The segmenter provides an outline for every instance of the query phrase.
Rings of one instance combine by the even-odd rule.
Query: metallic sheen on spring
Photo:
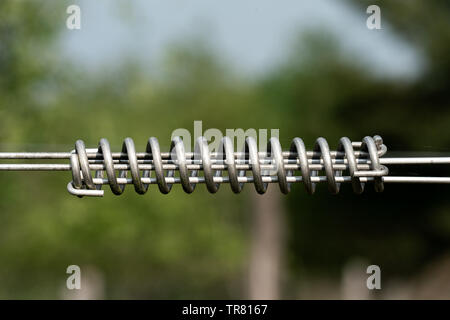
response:
[[[317,182],[327,182],[330,193],[338,194],[342,182],[351,182],[354,192],[360,194],[364,189],[364,182],[373,181],[375,190],[380,193],[384,188],[382,177],[388,175],[388,168],[380,163],[380,157],[386,153],[387,149],[380,136],[367,136],[360,142],[352,142],[346,137],[340,138],[337,150],[332,153],[325,138],[317,138],[312,151],[307,151],[301,138],[293,138],[289,151],[283,152],[278,138],[270,138],[266,152],[259,152],[254,138],[246,137],[242,152],[235,152],[232,140],[228,137],[223,137],[218,152],[210,152],[207,140],[203,137],[197,138],[193,154],[185,152],[184,140],[176,136],[172,141],[169,153],[162,153],[157,139],[153,137],[149,139],[144,153],[137,153],[132,138],[126,138],[123,143],[121,153],[112,153],[108,141],[101,138],[97,149],[86,149],[83,140],[78,140],[70,157],[70,161],[73,180],[68,185],[69,192],[76,195],[103,196],[102,185],[107,183],[115,195],[123,194],[126,184],[132,183],[136,192],[143,195],[147,192],[150,184],[156,183],[161,193],[168,194],[175,183],[180,183],[185,193],[192,193],[198,183],[205,183],[209,193],[217,193],[221,183],[229,183],[233,192],[240,193],[245,183],[253,183],[257,193],[265,194],[269,183],[278,183],[281,192],[285,194],[290,192],[292,183],[302,181],[308,193],[314,193]],[[151,171],[155,172],[156,178],[151,178]],[[227,170],[227,176],[223,176],[223,170]],[[127,176],[129,170],[131,174],[131,181]],[[323,170],[326,176],[318,176]],[[199,176],[199,171],[203,171],[203,177]],[[343,172],[348,172],[348,176],[343,176]],[[95,171],[94,178],[90,172]],[[294,174],[299,171],[300,177]],[[178,170],[178,177],[174,174]]]
[[[125,139],[121,152],[112,152],[107,139],[101,139],[97,149],[86,149],[82,140],[77,141],[74,150],[70,152],[0,152],[0,161],[9,160],[43,160],[47,159],[70,160],[70,164],[58,163],[0,163],[0,171],[72,171],[72,180],[66,185],[69,192],[80,197],[85,196],[104,196],[102,186],[107,183],[114,194],[121,195],[127,184],[133,184],[136,193],[145,194],[151,184],[157,184],[161,193],[169,193],[174,184],[181,184],[185,192],[189,193],[193,192],[197,184],[204,183],[211,194],[217,192],[221,184],[229,183],[233,192],[240,193],[245,183],[253,183],[257,192],[261,194],[265,193],[270,183],[278,183],[280,190],[285,194],[290,192],[292,183],[303,182],[307,192],[313,194],[318,182],[326,183],[332,194],[338,193],[342,183],[350,183],[355,193],[363,192],[365,183],[372,183],[376,191],[382,192],[386,183],[403,183],[450,184],[450,177],[410,176],[393,176],[388,169],[389,165],[403,166],[414,165],[450,165],[450,157],[385,157],[387,150],[380,136],[367,137],[360,142],[352,142],[346,137],[340,139],[336,151],[331,151],[325,138],[317,138],[312,151],[307,151],[301,138],[293,138],[289,151],[283,151],[278,139],[271,138],[265,151],[258,149],[255,139],[248,136],[241,151],[235,151],[232,140],[226,136],[222,139],[217,152],[210,152],[207,141],[202,136],[196,140],[194,152],[186,152],[182,139],[178,137],[173,138],[169,152],[161,152],[157,138],[149,138],[145,152],[137,153],[132,138]]]

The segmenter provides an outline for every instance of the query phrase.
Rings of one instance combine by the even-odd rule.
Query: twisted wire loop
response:
[[[339,142],[338,146],[337,151],[342,154],[336,157],[336,159],[344,159],[344,155],[342,153],[344,153],[347,160],[347,164],[349,173],[351,180],[353,191],[357,194],[361,194],[364,190],[364,183],[361,183],[359,178],[354,175],[357,170],[357,161],[354,152],[353,146],[349,138],[346,137],[342,137]],[[339,188],[341,185],[336,186]]]
[[[282,153],[282,148],[280,143],[278,139],[274,137],[271,137],[268,144],[267,148],[267,152],[270,158],[275,165],[280,191],[285,194],[288,194],[290,191],[290,187],[287,181],[286,176],[287,178],[287,173],[284,166],[284,159]]]
[[[171,190],[173,184],[168,184],[165,177],[169,177],[169,178],[174,177],[175,171],[173,170],[168,170],[166,176],[164,174],[162,159],[159,143],[156,137],[151,137],[148,141],[146,151],[148,153],[151,155],[150,157],[153,161],[154,168],[157,182],[160,192],[164,194],[168,194]]]
[[[179,137],[175,137],[172,141],[170,149],[171,157],[174,161],[174,162],[178,167],[180,178],[183,189],[186,193],[192,193],[196,187],[196,183],[190,183],[189,177],[197,177],[198,172],[194,169],[189,175],[189,171],[187,167],[187,162],[185,149],[183,140]]]
[[[220,183],[215,183],[213,178],[222,176],[222,170],[217,170],[213,173],[211,161],[209,148],[207,140],[203,137],[199,137],[196,142],[195,149],[195,156],[200,155],[203,167],[203,172],[207,188],[210,193],[216,193],[220,187]]]
[[[334,170],[332,164],[331,153],[327,142],[324,138],[320,137],[316,140],[314,147],[314,152],[321,155],[317,156],[313,156],[313,159],[319,158],[318,159],[322,158],[327,179],[329,191],[333,194],[337,194],[339,191],[339,185],[336,183]],[[314,171],[316,176],[318,173],[318,171]]]
[[[300,164],[301,173],[303,182],[305,186],[306,190],[309,194],[313,194],[315,191],[315,184],[313,184],[311,180],[311,176],[316,173],[312,173],[309,168],[308,158],[307,153],[304,142],[301,138],[295,137],[291,143],[289,160],[297,160],[297,157]],[[293,171],[289,171],[288,174],[289,176],[293,175]],[[290,189],[290,184],[288,184],[288,188]],[[295,156],[296,151],[297,156]]]
[[[99,143],[98,152],[102,155],[106,173],[111,190],[114,194],[119,195],[124,191],[125,184],[118,185],[116,175],[114,168],[114,164],[110,147],[108,140],[104,138],[102,138]],[[122,169],[119,173],[119,177],[123,178],[127,176],[127,172]]]
[[[382,167],[379,162],[379,158],[377,152],[377,143],[374,138],[367,136],[363,138],[361,150],[369,153],[369,155],[371,163],[371,169],[376,170],[378,170],[377,171],[382,169]],[[375,191],[380,192],[384,191],[384,185],[381,177],[374,177],[374,181]],[[378,136],[374,137],[378,140],[382,138]]]
[[[245,170],[237,170],[236,165],[234,153],[234,148],[232,140],[226,136],[221,139],[219,149],[220,153],[219,155],[224,161],[227,167],[230,186],[234,193],[240,193],[245,183],[241,183],[238,181],[238,177],[245,177]]]
[[[68,185],[69,192],[78,196],[103,196],[102,184],[109,184],[111,191],[116,195],[122,194],[127,184],[133,184],[137,194],[144,194],[148,191],[150,184],[157,184],[160,192],[166,194],[170,192],[174,183],[180,183],[185,193],[193,193],[197,183],[205,183],[208,191],[214,193],[218,192],[221,183],[229,183],[233,193],[240,193],[245,183],[253,182],[256,191],[263,195],[271,182],[277,182],[282,193],[289,194],[292,183],[302,181],[308,194],[315,193],[317,182],[326,181],[331,194],[339,193],[342,182],[351,182],[353,191],[358,194],[363,193],[365,181],[373,181],[376,192],[384,191],[383,177],[388,175],[388,168],[380,164],[380,158],[388,151],[380,136],[367,136],[360,142],[353,142],[347,137],[341,138],[335,152],[331,151],[325,138],[320,137],[316,140],[312,151],[307,151],[303,140],[297,137],[292,140],[289,151],[284,152],[278,139],[273,137],[269,141],[265,152],[259,151],[254,137],[246,137],[242,152],[235,152],[232,139],[225,136],[220,141],[218,152],[210,152],[206,137],[200,137],[195,141],[194,152],[186,152],[183,140],[179,137],[174,137],[171,142],[169,153],[162,153],[158,141],[155,137],[150,137],[144,153],[137,153],[132,138],[125,138],[120,153],[112,153],[108,140],[101,139],[97,149],[86,149],[84,142],[80,140],[76,141],[75,148],[70,155],[70,163],[72,174],[72,180]],[[150,176],[155,171],[155,179]],[[227,176],[223,176],[223,171],[227,171]],[[129,170],[131,178],[127,178]],[[301,175],[295,176],[299,170]],[[198,175],[203,171],[203,176]]]
[[[252,137],[247,137],[245,140],[245,144],[244,149],[245,159],[251,166],[253,178],[254,185],[256,190],[259,194],[263,194],[267,191],[268,183],[264,183],[262,178],[262,174],[260,166],[259,155],[257,145],[255,139]]]

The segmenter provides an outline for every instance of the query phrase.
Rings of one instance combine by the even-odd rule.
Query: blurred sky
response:
[[[129,1],[121,0],[77,1],[72,2],[80,5],[82,13],[82,29],[74,31],[65,30],[62,36],[63,51],[74,61],[84,68],[95,71],[116,63],[124,57],[138,59],[151,69],[157,70],[157,62],[169,45],[181,41],[186,41],[193,36],[199,36],[207,40],[218,53],[237,70],[249,75],[257,75],[265,72],[282,61],[286,56],[294,37],[300,31],[317,27],[328,30],[337,37],[348,52],[361,58],[370,71],[382,76],[408,78],[417,74],[420,70],[422,61],[420,53],[396,36],[388,24],[382,20],[382,30],[368,30],[366,26],[367,15],[364,9],[355,8],[344,1],[328,0],[311,0],[307,1],[291,0],[278,1],[272,0],[230,0],[224,1],[202,0],[139,0]]]

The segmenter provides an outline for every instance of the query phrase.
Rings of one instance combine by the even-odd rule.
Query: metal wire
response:
[[[132,138],[126,138],[123,143],[121,152],[112,153],[107,139],[101,139],[97,149],[87,149],[83,141],[78,140],[72,152],[40,152],[0,153],[0,159],[37,159],[68,159],[70,164],[38,163],[0,163],[0,171],[71,171],[72,179],[67,186],[69,193],[79,196],[104,196],[102,186],[108,184],[112,192],[117,195],[123,194],[126,184],[133,184],[136,192],[144,195],[152,184],[157,184],[160,192],[167,194],[171,191],[173,184],[181,184],[185,192],[192,193],[197,184],[206,184],[207,190],[212,193],[217,192],[221,184],[228,183],[234,193],[241,193],[245,183],[253,183],[257,193],[265,194],[269,183],[278,183],[281,192],[285,194],[290,192],[292,183],[303,182],[308,193],[314,193],[317,183],[326,182],[331,193],[338,194],[342,183],[351,183],[354,193],[363,193],[365,183],[373,183],[376,192],[384,191],[384,183],[450,183],[450,177],[389,176],[387,165],[450,164],[450,157],[420,157],[382,158],[388,150],[380,136],[367,136],[360,142],[353,142],[347,137],[340,138],[337,151],[331,151],[325,138],[317,138],[312,151],[307,151],[301,138],[293,138],[289,151],[283,151],[278,139],[271,138],[264,153],[258,149],[255,139],[249,136],[245,140],[244,149],[240,152],[235,152],[232,140],[228,137],[222,138],[218,152],[210,152],[207,140],[202,136],[196,140],[194,152],[185,152],[184,141],[179,137],[174,137],[169,152],[161,152],[157,138],[151,137],[148,141],[145,152],[137,153]]]

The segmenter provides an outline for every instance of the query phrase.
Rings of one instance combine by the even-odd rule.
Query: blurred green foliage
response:
[[[396,150],[449,151],[450,100],[447,93],[450,72],[449,5],[444,1],[383,2],[383,17],[399,34],[419,48],[428,60],[426,70],[419,78],[404,82],[372,76],[355,58],[344,54],[335,39],[323,32],[307,33],[293,47],[291,57],[276,70],[253,82],[239,78],[210,51],[195,41],[170,48],[161,64],[164,73],[158,78],[143,72],[139,65],[129,62],[96,75],[86,74],[61,59],[54,45],[64,18],[64,3],[37,1],[1,1],[0,6],[0,139],[3,152],[19,149],[54,151],[70,150],[75,139],[82,139],[90,146],[96,146],[100,137],[107,137],[116,151],[124,137],[132,136],[139,150],[144,147],[149,136],[157,136],[163,149],[168,149],[172,130],[179,128],[193,129],[193,120],[203,120],[203,128],[280,128],[282,146],[287,147],[293,137],[300,136],[311,146],[317,137],[323,135],[333,144],[343,135],[357,140],[366,135],[381,134],[391,148]],[[58,298],[66,280],[65,268],[69,265],[94,266],[104,275],[106,298],[216,298],[243,297],[249,236],[249,194],[255,191],[248,185],[243,195],[234,195],[225,184],[216,195],[210,195],[202,185],[190,196],[176,188],[168,195],[161,195],[154,187],[143,197],[130,190],[118,198],[107,192],[104,199],[80,199],[69,196],[65,189],[70,173],[2,173],[0,177],[0,298]],[[425,186],[388,186],[383,194],[375,194],[370,188],[361,196],[355,196],[347,187],[337,196],[330,196],[323,184],[315,196],[306,195],[301,184],[287,198],[289,213],[288,267],[285,297],[295,297],[296,287],[308,274],[337,275],[348,258],[360,255],[383,267],[384,277],[414,274],[427,262],[450,248],[449,187]]]

